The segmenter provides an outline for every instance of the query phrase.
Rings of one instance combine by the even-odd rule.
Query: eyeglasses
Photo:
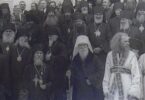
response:
[[[88,45],[84,43],[85,44],[80,44],[79,43],[78,48],[82,49],[83,48],[88,48]]]

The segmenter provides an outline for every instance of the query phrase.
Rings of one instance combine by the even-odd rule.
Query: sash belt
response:
[[[114,67],[110,69],[110,72],[113,73],[122,73],[131,74],[131,71],[129,69],[118,67]]]

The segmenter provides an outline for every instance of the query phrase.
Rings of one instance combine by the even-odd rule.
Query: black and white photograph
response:
[[[0,100],[145,100],[145,0],[0,0]]]

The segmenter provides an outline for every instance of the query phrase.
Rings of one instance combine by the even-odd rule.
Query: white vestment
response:
[[[142,96],[143,100],[145,100],[145,54],[144,54],[140,56],[139,61],[140,68],[142,75]]]
[[[123,65],[121,66],[116,67],[115,71],[114,69],[113,71],[110,69],[114,68],[115,65],[114,64],[112,52],[109,52],[107,56],[106,62],[105,71],[103,82],[103,90],[104,94],[109,94],[107,98],[104,99],[107,100],[129,100],[127,99],[128,95],[135,97],[140,98],[141,92],[141,86],[140,88],[141,81],[141,76],[138,63],[136,56],[132,51],[129,51],[128,55],[125,60]],[[119,73],[121,78],[119,85],[116,81],[113,80],[116,79],[117,81],[116,77],[116,73]],[[120,93],[121,89],[118,87],[120,86],[122,86],[123,93],[122,93],[123,95],[123,99],[119,99],[120,95],[121,91]],[[122,70],[118,70],[117,68],[121,69]],[[116,82],[118,84],[113,84]],[[113,90],[113,94],[111,91]],[[113,87],[115,88],[112,89],[112,87]],[[120,84],[121,82],[121,85]]]

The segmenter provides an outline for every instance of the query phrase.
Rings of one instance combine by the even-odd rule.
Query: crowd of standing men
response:
[[[145,88],[144,84],[145,80],[144,78],[145,72],[145,5],[145,0],[124,0],[123,2],[119,0],[76,0],[75,7],[70,0],[64,0],[62,4],[56,6],[56,2],[49,0],[40,0],[38,4],[33,2],[31,5],[31,10],[27,11],[25,1],[20,1],[19,5],[15,5],[11,14],[9,6],[7,3],[0,4],[0,100],[145,100]]]

